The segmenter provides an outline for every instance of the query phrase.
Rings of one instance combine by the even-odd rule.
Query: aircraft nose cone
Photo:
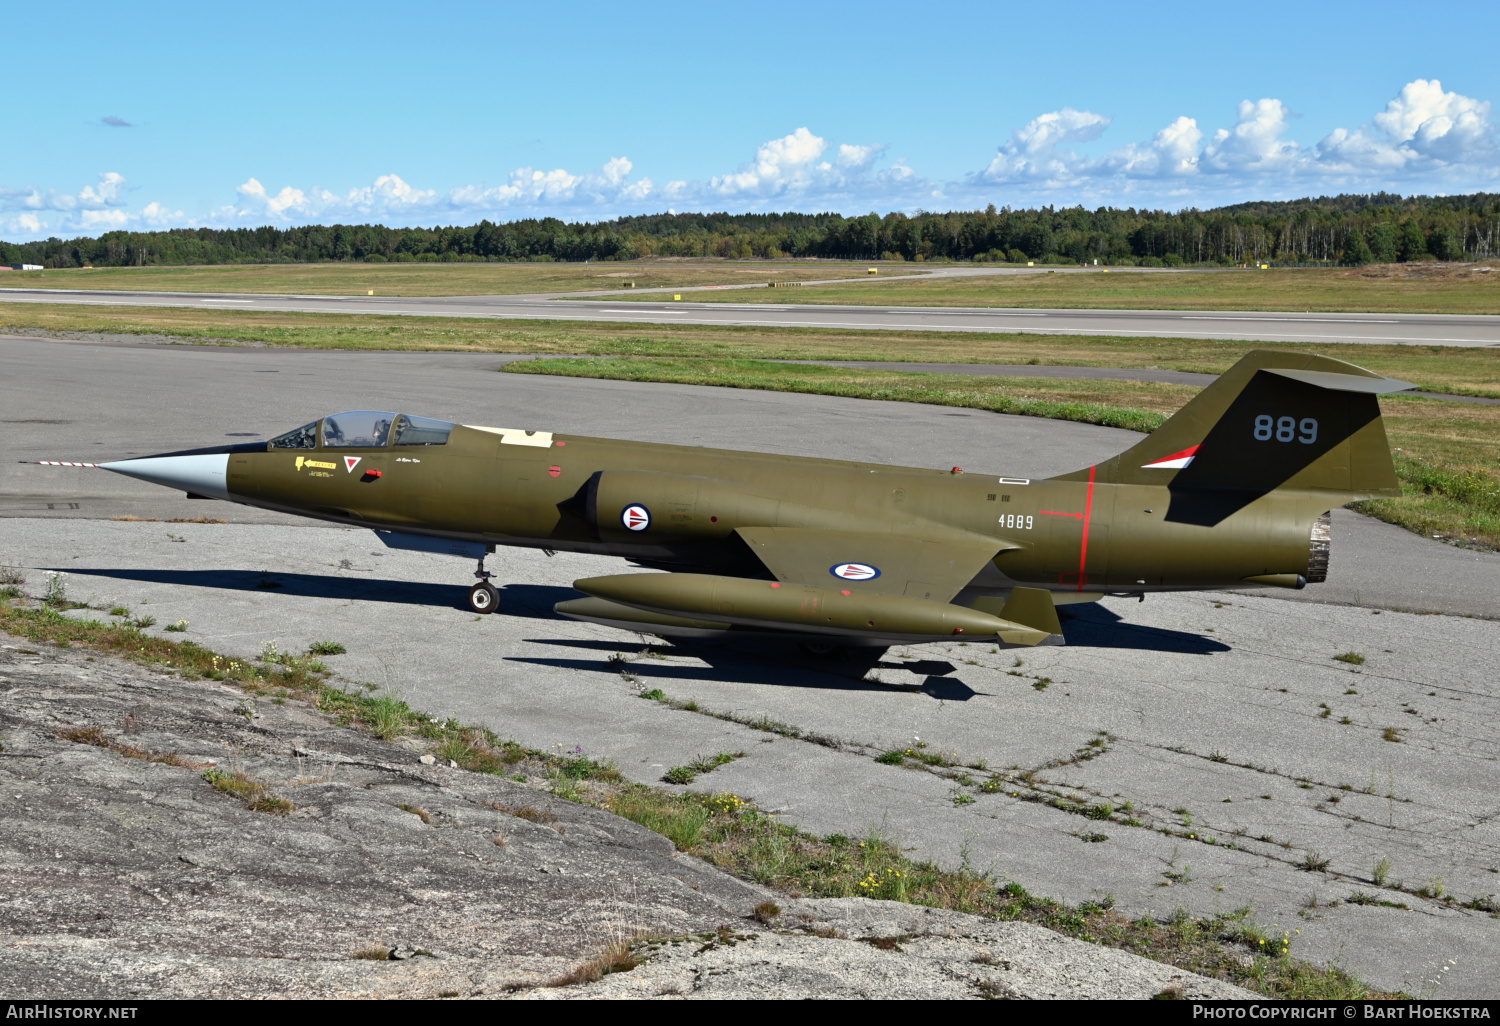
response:
[[[227,473],[228,453],[214,453],[173,456],[149,457],[98,464],[101,468],[130,477],[193,494],[226,500],[230,498],[227,488]]]

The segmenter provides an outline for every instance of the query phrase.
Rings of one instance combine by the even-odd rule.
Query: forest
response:
[[[1500,255],[1500,195],[1483,193],[1451,197],[1401,196],[1383,193],[1242,204],[1207,210],[1164,211],[1128,208],[1039,207],[845,217],[834,213],[655,214],[584,223],[545,218],[457,227],[399,228],[375,225],[173,229],[159,232],[113,231],[94,237],[11,243],[0,241],[0,264],[34,263],[49,267],[321,262],[584,261],[677,257],[711,257],[741,259],[830,258],[1157,266],[1269,264],[1284,265],[1355,265],[1431,259],[1447,261],[1485,259]]]

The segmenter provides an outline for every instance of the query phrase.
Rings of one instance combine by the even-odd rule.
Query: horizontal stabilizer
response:
[[[1266,372],[1329,390],[1374,394],[1384,394],[1409,390],[1415,388],[1414,384],[1390,378],[1325,371],[1290,368],[1267,367]]]

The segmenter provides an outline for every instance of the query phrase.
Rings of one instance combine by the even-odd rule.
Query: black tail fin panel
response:
[[[1338,360],[1298,353],[1258,351],[1246,355],[1148,438],[1096,469],[1101,482],[1167,486],[1172,496],[1166,520],[1209,526],[1217,523],[1277,488],[1330,492],[1330,506],[1375,495],[1400,495],[1376,396],[1412,387]],[[1087,470],[1065,478],[1083,480]]]

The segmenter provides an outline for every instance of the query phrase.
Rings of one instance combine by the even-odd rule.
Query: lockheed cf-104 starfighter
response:
[[[667,637],[783,636],[817,646],[916,643],[960,637],[1012,645],[1061,643],[1057,605],[1160,591],[1303,586],[1326,579],[1331,510],[1353,500],[1400,494],[1376,396],[1411,387],[1339,360],[1290,352],[1251,352],[1142,441],[1106,462],[1043,480],[593,438],[529,430],[461,425],[408,413],[359,411],[329,415],[265,442],[191,450],[101,464],[105,469],[189,493],[371,529],[389,546],[465,555],[479,561],[468,603],[477,614],[494,612],[500,597],[484,558],[503,546],[520,546],[622,557],[649,571],[577,580],[582,596],[555,606],[564,616]]]

